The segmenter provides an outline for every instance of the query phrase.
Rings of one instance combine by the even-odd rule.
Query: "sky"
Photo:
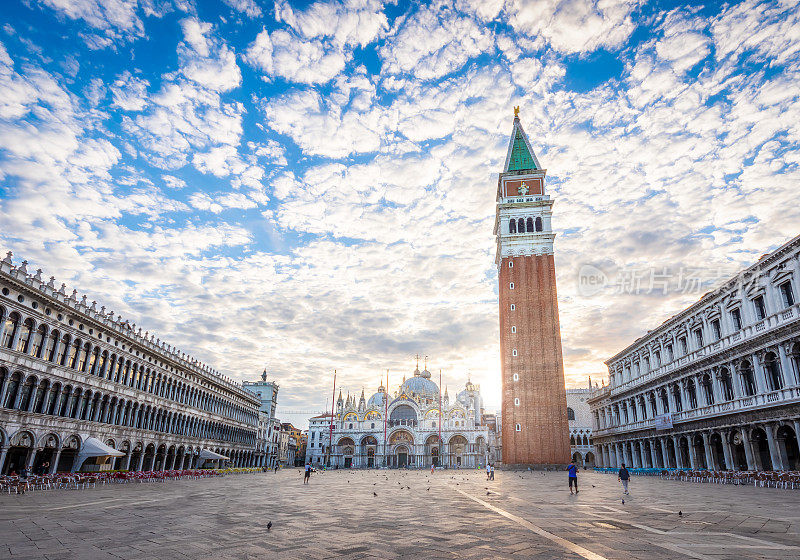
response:
[[[613,0],[456,0],[430,3],[227,0],[7,0],[0,12],[0,249],[93,300],[236,379],[255,379],[264,368],[280,386],[279,411],[301,413],[325,408],[335,368],[344,391],[373,393],[388,368],[392,388],[413,371],[418,353],[453,392],[471,376],[491,411],[500,407],[500,372],[494,224],[497,175],[506,155],[515,105],[548,178],[547,190],[554,199],[555,253],[566,380],[571,388],[606,376],[604,361],[742,267],[800,233],[800,151],[800,10],[795,2],[684,3]]]

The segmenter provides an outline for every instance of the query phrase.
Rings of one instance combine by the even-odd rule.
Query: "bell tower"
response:
[[[542,168],[522,127],[516,106],[512,132],[503,170],[499,176],[497,188],[497,207],[494,231],[497,241],[496,264],[498,268],[500,336],[502,376],[502,447],[503,463],[508,466],[531,466],[566,465],[571,458],[553,249],[555,235],[552,231],[551,222],[553,201],[546,192],[545,183],[546,170]]]

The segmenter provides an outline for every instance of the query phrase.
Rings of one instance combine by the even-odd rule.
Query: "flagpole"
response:
[[[388,462],[386,454],[387,442],[387,418],[388,412],[389,378],[389,369],[387,369],[386,376],[385,401],[384,428],[384,465],[388,468]]]
[[[439,415],[438,428],[439,450],[439,462],[441,463],[443,445],[442,444],[441,430],[442,420],[442,393],[441,389],[442,381],[442,373],[440,368],[439,398]]]
[[[329,429],[329,437],[328,456],[328,460],[326,460],[327,466],[331,466],[329,463],[332,453],[332,449],[333,443],[332,438],[335,413],[334,414],[335,405],[336,371],[334,370],[333,388],[332,405],[330,422]]]

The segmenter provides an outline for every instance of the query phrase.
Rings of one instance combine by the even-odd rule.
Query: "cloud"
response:
[[[510,0],[506,7],[510,23],[516,31],[546,41],[553,49],[566,53],[584,53],[593,51],[601,47],[610,48],[618,48],[630,35],[635,27],[631,14],[639,4],[638,0],[547,0],[532,2],[521,0]]]
[[[244,14],[251,18],[255,18],[262,15],[262,10],[254,0],[224,0],[225,3],[235,10]]]
[[[470,59],[494,48],[491,31],[470,18],[461,16],[446,8],[434,6],[422,8],[403,23],[397,33],[388,39],[380,51],[385,64],[385,71],[391,74],[413,73],[416,78],[426,80],[439,78],[458,70]]]
[[[303,11],[297,11],[285,2],[276,2],[276,21],[286,23],[290,29],[280,29],[270,32],[265,29],[260,32],[248,48],[245,58],[249,64],[262,71],[270,78],[282,78],[289,81],[307,84],[325,84],[343,71],[347,63],[352,59],[354,47],[368,45],[387,29],[387,21],[379,2],[355,0],[343,3],[319,2],[313,4]]]

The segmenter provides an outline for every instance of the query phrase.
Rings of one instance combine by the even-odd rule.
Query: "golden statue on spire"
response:
[[[519,112],[520,108],[519,106],[515,106],[514,109],[514,114],[515,118],[519,118]]]

